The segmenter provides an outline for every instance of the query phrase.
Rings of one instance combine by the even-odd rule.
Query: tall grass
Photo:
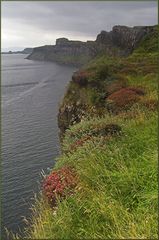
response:
[[[76,191],[76,193],[58,204],[58,208],[53,210],[48,206],[44,200],[37,201],[36,205],[33,209],[32,224],[28,232],[26,232],[26,238],[39,239],[121,239],[146,239],[157,238],[157,150],[157,138],[156,134],[157,124],[155,113],[144,112],[140,111],[140,118],[130,119],[119,118],[115,117],[114,121],[122,126],[123,134],[120,136],[110,137],[108,141],[102,137],[98,138],[95,137],[87,141],[83,146],[78,148],[73,152],[62,155],[57,161],[56,168],[60,168],[65,165],[73,166],[76,170],[79,176],[79,182]],[[92,129],[92,123],[95,126],[112,121],[113,118],[106,116],[105,118],[83,122],[75,126],[66,134],[66,138],[72,134],[74,139],[80,138],[80,134],[85,134],[86,129]],[[69,149],[70,142],[66,141],[68,145]]]

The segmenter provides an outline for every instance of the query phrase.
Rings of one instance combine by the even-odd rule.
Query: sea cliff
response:
[[[158,194],[157,171],[157,110],[158,100],[157,93],[158,71],[158,27],[136,27],[132,28],[122,27],[114,27],[111,33],[103,32],[97,36],[96,42],[105,43],[117,46],[127,54],[122,59],[118,54],[109,56],[105,52],[91,61],[73,75],[59,110],[58,120],[61,131],[61,144],[62,152],[50,174],[44,177],[42,184],[42,191],[33,208],[33,213],[29,227],[25,231],[26,239],[158,239]],[[62,49],[68,50],[68,40],[61,39],[56,42],[56,47],[62,45]],[[45,53],[46,47],[42,47],[39,52],[43,49]]]

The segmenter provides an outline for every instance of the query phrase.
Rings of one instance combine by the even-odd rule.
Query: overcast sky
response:
[[[13,1],[3,1],[2,3],[2,40],[1,42],[3,51],[5,49],[15,50],[19,48],[40,46],[41,45],[45,45],[54,44],[56,39],[60,37],[66,37],[70,39],[86,41],[87,40],[95,40],[97,34],[102,30],[110,31],[114,25],[125,25],[129,26],[146,25],[154,25],[158,23],[157,16],[157,1],[107,1],[85,1],[81,2],[77,1],[73,2],[65,1],[66,2],[58,1],[39,1],[34,2],[26,1],[19,2]]]

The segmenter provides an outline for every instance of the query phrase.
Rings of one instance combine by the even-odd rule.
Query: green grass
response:
[[[56,214],[49,207],[44,200],[37,201],[32,220],[32,226],[26,236],[35,239],[92,239],[135,238],[140,239],[145,238],[149,239],[157,237],[157,139],[156,130],[157,132],[157,123],[156,114],[141,111],[137,118],[125,120],[124,116],[120,118],[107,116],[101,119],[93,119],[76,125],[66,133],[65,145],[69,147],[73,140],[79,139],[83,134],[90,133],[94,126],[103,126],[104,123],[109,123],[114,122],[122,126],[123,135],[109,138],[109,141],[101,137],[95,137],[88,141],[81,147],[70,153],[62,155],[57,161],[56,168],[60,168],[66,165],[73,166],[77,171],[79,178],[79,182],[76,191],[74,195],[59,203],[57,209],[55,209]],[[72,133],[72,141],[67,141]]]

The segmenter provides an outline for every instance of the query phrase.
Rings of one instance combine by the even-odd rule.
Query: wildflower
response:
[[[44,195],[47,199],[50,204],[54,206],[55,204],[56,206],[57,199],[63,200],[62,199],[67,197],[68,195],[72,194],[77,184],[77,179],[75,171],[72,168],[68,167],[64,167],[62,168],[54,171],[44,179],[42,186],[43,193]]]

